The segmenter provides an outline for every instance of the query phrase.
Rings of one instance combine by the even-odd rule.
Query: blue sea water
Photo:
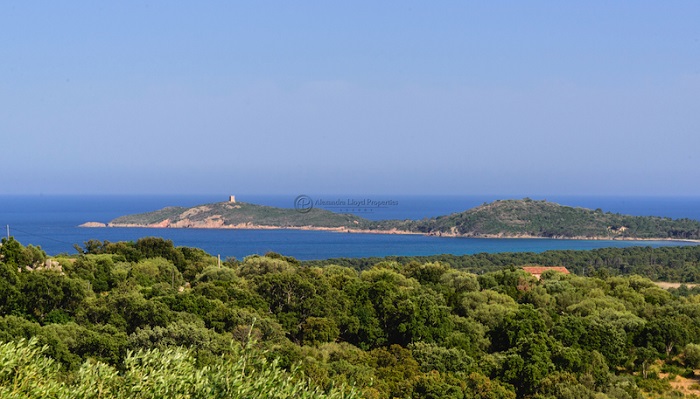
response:
[[[89,221],[107,222],[121,215],[150,211],[169,206],[189,206],[226,200],[223,196],[0,196],[0,226],[10,225],[10,233],[23,244],[39,245],[50,255],[61,253],[75,253],[74,245],[93,239],[114,241],[127,241],[149,236],[157,236],[172,240],[176,245],[202,248],[211,254],[238,258],[273,251],[305,260],[341,257],[358,257],[400,255],[464,254],[531,251],[536,252],[558,249],[591,249],[607,247],[693,245],[685,242],[665,241],[628,241],[524,239],[484,239],[432,237],[413,235],[352,234],[312,231],[282,230],[176,229],[122,228],[78,228],[79,224]],[[343,212],[355,213],[369,219],[419,219],[459,212],[506,196],[389,196],[323,195],[309,195],[317,207]],[[700,220],[700,197],[614,197],[552,196],[547,198],[533,197],[569,205],[633,215],[651,215]],[[280,207],[293,208],[296,195],[282,196],[238,195],[237,200]]]

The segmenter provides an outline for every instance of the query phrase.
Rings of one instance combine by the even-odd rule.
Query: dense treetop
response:
[[[604,277],[614,275],[639,274],[656,281],[692,283],[700,283],[700,245],[687,246],[649,247],[636,246],[625,248],[604,248],[592,250],[552,250],[539,253],[528,252],[514,253],[482,253],[470,255],[453,255],[447,254],[427,256],[390,256],[382,258],[343,258],[303,261],[303,265],[312,266],[340,265],[363,271],[382,261],[390,261],[405,265],[412,262],[439,262],[454,268],[478,274],[495,271],[512,266],[540,265],[549,266],[564,266],[570,271],[580,275]]]
[[[693,369],[700,366],[700,295],[688,286],[668,291],[618,265],[646,258],[669,270],[697,264],[697,248],[641,248],[628,252],[595,253],[600,262],[588,276],[547,272],[538,280],[515,266],[536,254],[509,254],[489,261],[506,263],[477,271],[437,259],[376,259],[357,269],[329,263],[315,265],[274,253],[221,263],[201,250],[174,246],[170,241],[148,237],[134,242],[86,242],[78,256],[58,256],[49,263],[40,248],[22,246],[13,239],[4,240],[0,252],[0,340],[0,359],[15,365],[0,372],[3,397],[24,397],[35,392],[55,392],[42,397],[93,398],[99,388],[121,398],[140,391],[144,376],[152,376],[140,397],[162,397],[163,392],[177,392],[169,397],[255,397],[241,392],[283,392],[277,397],[456,398],[619,398],[674,397],[672,378],[693,377]],[[541,256],[587,258],[581,253],[565,251]]]

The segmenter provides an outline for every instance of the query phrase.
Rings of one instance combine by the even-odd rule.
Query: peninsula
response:
[[[458,237],[515,238],[607,239],[657,239],[700,240],[700,221],[688,219],[674,219],[652,216],[631,216],[577,207],[566,206],[543,200],[533,200],[526,198],[518,200],[500,200],[484,204],[462,212],[421,220],[391,220],[373,221],[351,214],[343,214],[315,208],[301,212],[294,209],[282,208],[232,201],[208,204],[191,207],[169,207],[150,212],[119,217],[107,223],[93,222],[84,223],[81,227],[114,227],[280,229],[321,230],[354,233],[401,234],[416,234]]]

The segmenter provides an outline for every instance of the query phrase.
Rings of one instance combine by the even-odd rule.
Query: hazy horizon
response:
[[[128,1],[104,4],[79,1],[68,3],[0,3],[0,154],[5,170],[0,176],[0,195],[111,194],[176,195],[243,192],[270,195],[356,193],[378,195],[494,195],[485,193],[519,193],[523,196],[584,195],[627,196],[700,196],[697,148],[700,144],[700,2],[592,2],[581,4],[550,2],[429,3],[360,1],[345,4],[310,2],[237,3],[213,2],[191,4]]]

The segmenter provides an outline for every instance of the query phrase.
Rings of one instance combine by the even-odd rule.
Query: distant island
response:
[[[84,223],[80,227],[139,227],[162,228],[219,228],[242,229],[288,229],[317,230],[356,233],[401,234],[417,234],[454,237],[512,238],[606,239],[653,239],[700,240],[700,221],[688,219],[675,219],[652,216],[633,216],[562,205],[548,201],[525,198],[518,200],[500,200],[484,204],[462,212],[420,220],[391,220],[373,221],[351,214],[343,214],[315,208],[302,212],[296,210],[232,201],[207,204],[190,207],[168,207],[156,211],[119,217],[107,223],[95,222]]]

